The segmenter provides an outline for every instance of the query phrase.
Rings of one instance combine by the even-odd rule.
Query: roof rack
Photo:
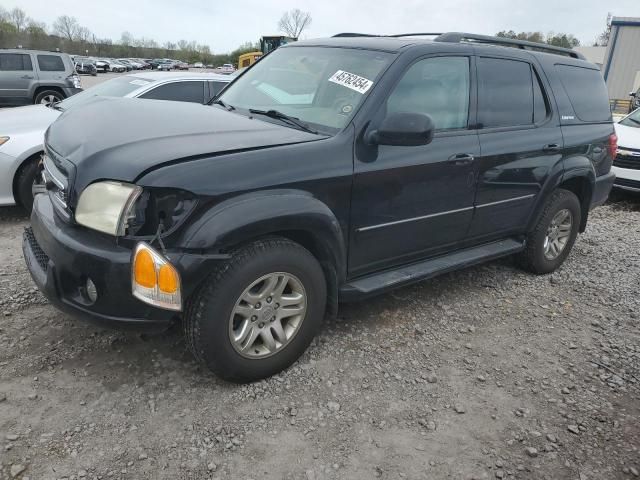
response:
[[[332,36],[345,38],[356,37],[377,37],[396,38],[422,36],[435,36],[434,41],[452,43],[457,43],[466,42],[490,45],[515,47],[519,49],[537,51],[561,55],[583,60],[587,60],[582,54],[572,49],[554,46],[546,44],[532,42],[523,40],[458,32],[438,33],[409,33],[389,35],[383,35],[356,33],[347,32],[337,34]]]
[[[585,60],[585,57],[580,53],[571,49],[544,44],[521,40],[499,37],[481,35],[457,32],[449,32],[438,36],[435,41],[443,42],[458,43],[466,41],[473,43],[479,43],[491,45],[506,46],[516,47],[521,49],[545,52],[572,57],[573,58]]]

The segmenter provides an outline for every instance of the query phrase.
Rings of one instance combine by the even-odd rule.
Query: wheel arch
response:
[[[58,92],[64,97],[62,98],[66,98],[64,91],[61,87],[52,85],[50,86],[43,86],[41,85],[37,87],[36,88],[33,93],[33,100],[35,103],[35,98],[42,92],[48,90],[53,90]]]
[[[327,284],[327,311],[334,316],[337,312],[338,290],[346,275],[346,244],[342,228],[334,213],[327,205],[306,192],[269,191],[253,195],[247,194],[218,204],[205,213],[187,229],[180,242],[180,246],[190,251],[206,252],[217,254],[227,254],[243,245],[266,237],[284,237],[299,244],[308,250],[319,262],[323,270]]]
[[[20,204],[19,200],[17,196],[17,187],[18,179],[23,168],[30,162],[36,160],[44,153],[42,149],[38,150],[27,154],[21,161],[17,162],[17,165],[13,173],[12,184],[12,194],[17,206]]]

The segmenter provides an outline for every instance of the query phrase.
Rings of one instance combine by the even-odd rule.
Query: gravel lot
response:
[[[20,237],[27,220],[15,209],[0,209],[0,385],[0,478],[79,479],[159,478],[164,479],[400,479],[634,479],[640,471],[640,339],[638,286],[640,278],[640,197],[616,196],[615,200],[593,213],[587,233],[579,238],[566,266],[551,276],[534,277],[517,270],[509,259],[454,273],[362,303],[344,306],[338,319],[327,321],[323,333],[294,367],[267,381],[241,386],[224,383],[198,366],[186,350],[178,329],[153,337],[101,330],[70,318],[49,306],[35,289],[21,258]]]

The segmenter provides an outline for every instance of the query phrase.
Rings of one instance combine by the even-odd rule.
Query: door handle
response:
[[[24,75],[20,78],[25,79],[32,79],[35,77],[27,75]]]
[[[547,153],[557,153],[561,152],[561,148],[559,144],[553,143],[552,144],[548,144],[543,147],[543,151]]]
[[[449,157],[447,160],[455,165],[467,165],[473,162],[475,158],[472,154],[461,153],[459,154],[455,154]]]

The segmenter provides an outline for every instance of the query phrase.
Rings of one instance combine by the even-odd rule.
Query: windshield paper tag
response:
[[[147,83],[151,83],[149,81],[141,80],[133,80],[129,82],[130,84],[143,86],[149,84]]]
[[[333,76],[329,78],[329,81],[353,90],[361,94],[365,93],[370,89],[373,84],[371,80],[339,69]]]

